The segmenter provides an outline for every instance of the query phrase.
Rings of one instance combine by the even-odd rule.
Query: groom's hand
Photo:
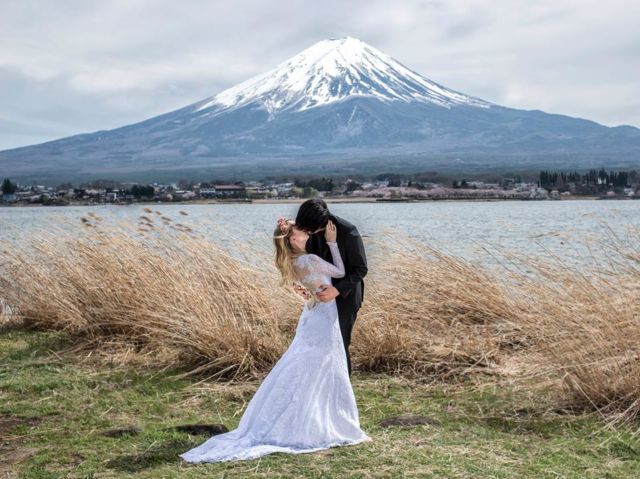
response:
[[[321,290],[317,294],[318,299],[322,302],[326,302],[330,301],[335,298],[340,294],[338,290],[333,286],[328,284],[320,286]]]

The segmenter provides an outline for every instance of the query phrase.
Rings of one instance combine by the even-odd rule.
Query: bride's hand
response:
[[[296,283],[294,283],[293,286],[294,291],[301,296],[306,300],[310,298],[310,293],[307,289]]]
[[[329,220],[326,226],[325,231],[325,240],[328,242],[335,242],[337,238],[337,230],[335,224],[330,220]]]

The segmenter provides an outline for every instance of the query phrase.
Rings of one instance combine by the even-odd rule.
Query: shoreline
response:
[[[297,204],[305,201],[309,198],[299,198],[295,199],[255,199],[250,201],[242,200],[214,200],[206,199],[183,201],[173,201],[169,202],[157,201],[115,202],[96,203],[76,202],[62,205],[58,204],[45,205],[40,203],[26,204],[21,203],[15,204],[0,204],[0,208],[44,207],[103,206],[107,205],[120,206],[145,205],[213,205],[236,204]],[[430,198],[426,199],[406,198],[393,199],[375,198],[322,198],[327,203],[416,203],[439,202],[481,202],[530,201],[534,202],[545,201],[568,201],[587,200],[591,201],[598,200],[633,200],[633,198],[622,197],[618,198],[604,198],[596,196],[574,196],[557,199],[501,198],[446,198],[440,199]]]

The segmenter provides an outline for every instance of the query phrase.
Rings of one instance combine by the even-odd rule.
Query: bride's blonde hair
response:
[[[293,265],[293,260],[297,257],[303,255],[304,253],[296,251],[290,241],[290,238],[293,232],[294,221],[289,219],[280,218],[273,234],[273,238],[275,247],[275,264],[281,275],[280,285],[289,285],[299,280]]]

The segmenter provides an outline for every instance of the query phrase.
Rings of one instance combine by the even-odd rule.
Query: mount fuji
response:
[[[0,152],[0,171],[19,179],[36,178],[43,180],[107,177],[143,180],[189,176],[204,179],[204,175],[223,177],[251,177],[281,174],[339,174],[435,170],[468,172],[507,169],[617,167],[639,166],[640,160],[640,129],[629,126],[608,127],[588,120],[534,110],[521,110],[501,106],[448,88],[418,74],[391,57],[360,40],[346,37],[320,41],[270,70],[215,95],[165,114],[113,130],[94,132]]]
[[[378,50],[355,38],[346,37],[339,39],[321,41],[281,64],[274,69],[250,79],[203,102],[195,108],[195,112],[211,110],[209,114],[219,114],[251,104],[259,105],[269,113],[269,119],[282,112],[300,112],[316,107],[328,105],[356,97],[376,99],[385,102],[398,101],[406,103],[418,102],[435,104],[448,108],[454,105],[471,105],[489,108],[490,103],[450,90],[417,74]]]

